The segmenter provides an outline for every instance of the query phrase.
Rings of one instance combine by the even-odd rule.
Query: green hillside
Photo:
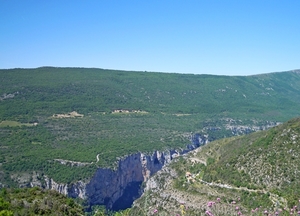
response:
[[[0,216],[27,215],[50,215],[61,216],[65,215],[76,216],[80,216],[84,215],[84,213],[82,205],[77,203],[72,199],[64,196],[55,191],[47,191],[37,188],[25,188],[21,189],[2,189],[0,192]]]
[[[294,117],[299,116],[300,98],[300,76],[299,71],[283,72],[252,76],[233,76],[191,75],[160,73],[120,71],[98,69],[76,68],[61,68],[43,67],[35,69],[18,69],[0,70],[0,182],[2,186],[22,185],[26,180],[27,174],[35,171],[53,178],[57,181],[69,183],[73,181],[89,178],[97,167],[114,167],[118,158],[140,151],[145,152],[178,148],[183,148],[190,143],[191,134],[200,133],[208,136],[209,141],[234,135],[248,133],[273,126]],[[66,165],[60,163],[61,159],[65,161]]]
[[[101,70],[103,69],[69,68],[57,68],[45,67],[34,69],[22,69],[0,70],[1,87],[0,95],[16,93],[14,99],[2,101],[1,106],[1,120],[14,119],[32,121],[41,116],[48,116],[49,114],[75,111],[85,114],[93,112],[110,112],[115,109],[144,110],[153,113],[165,112],[170,113],[186,113],[190,114],[201,113],[209,114],[214,113],[241,115],[275,115],[285,119],[288,112],[290,116],[300,113],[293,107],[298,105],[300,87],[298,71],[292,72],[275,73],[253,76],[229,76],[195,75],[159,73]]]
[[[161,214],[168,212],[180,212],[180,203],[184,203],[184,208],[188,215],[210,215],[205,211],[209,211],[214,215],[237,215],[238,210],[244,215],[264,215],[266,210],[270,215],[297,215],[300,210],[300,203],[299,205],[300,193],[299,183],[300,175],[300,139],[300,119],[298,118],[289,121],[281,125],[265,131],[257,132],[247,135],[223,139],[212,142],[196,150],[185,156],[180,157],[171,163],[170,166],[160,172],[150,180],[148,191],[141,200],[137,202],[136,206],[143,206],[146,201],[151,210],[157,208]],[[139,212],[140,208],[135,210]]]

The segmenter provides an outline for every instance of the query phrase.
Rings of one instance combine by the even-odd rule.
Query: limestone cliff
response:
[[[89,182],[78,181],[69,185],[55,182],[54,180],[45,176],[44,179],[44,188],[54,190],[74,198],[78,197],[83,199],[87,199],[90,205],[106,205],[107,208],[117,210],[130,207],[134,200],[141,196],[142,192],[141,188],[141,184],[147,180],[152,175],[161,169],[164,165],[172,160],[172,156],[179,154],[175,151],[162,152],[156,151],[151,155],[146,155],[142,153],[137,153],[120,160],[117,169],[115,170],[104,168],[99,168]],[[40,182],[34,181],[30,186],[41,186]]]
[[[119,165],[117,170],[105,169],[98,169],[94,176],[86,186],[86,194],[91,205],[99,204],[105,204],[108,208],[116,210],[125,208],[130,207],[133,201],[141,195],[140,185],[146,180],[153,174],[160,170],[164,164],[171,160],[170,154],[163,153],[155,151],[152,155],[145,155],[141,153],[134,154],[129,156],[124,159],[119,161]]]
[[[44,178],[44,187],[47,189],[51,189],[74,198],[79,197],[87,200],[90,205],[104,205],[109,209],[118,210],[130,207],[135,199],[139,198],[142,194],[143,190],[141,187],[142,183],[147,181],[150,177],[158,171],[161,170],[164,165],[170,162],[173,158],[190,151],[206,143],[207,141],[206,137],[197,134],[192,136],[190,145],[188,145],[186,149],[165,151],[164,152],[156,151],[151,154],[136,153],[119,160],[117,169],[115,170],[104,168],[99,168],[87,183],[80,181],[69,185],[67,184],[61,184],[56,182],[52,179],[47,177]],[[30,186],[40,186],[37,184],[33,184]]]

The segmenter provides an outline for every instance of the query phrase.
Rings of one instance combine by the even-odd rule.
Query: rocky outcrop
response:
[[[18,90],[17,92],[11,93],[5,93],[1,96],[0,97],[0,101],[13,98],[17,95],[19,94]]]
[[[75,183],[69,184],[59,183],[55,182],[52,178],[50,178],[47,176],[41,176],[37,173],[33,173],[31,177],[31,181],[28,185],[28,183],[23,187],[39,187],[51,190],[53,190],[57,191],[62,194],[75,198],[80,197],[78,198],[86,199],[86,183],[82,181],[79,181]],[[19,186],[23,186],[21,185],[19,184]]]
[[[80,197],[78,198],[86,199],[86,183],[82,182],[84,181],[79,181],[75,183],[70,184],[70,185],[56,182],[52,179],[47,177],[48,176],[44,176],[44,187],[47,189],[58,191],[59,193],[75,198]],[[39,186],[37,185],[31,185],[34,186]]]
[[[142,153],[138,153],[131,155],[120,161],[117,170],[105,169],[98,169],[94,176],[86,186],[86,197],[91,205],[106,205],[108,209],[118,210],[130,207],[134,200],[141,196],[142,192],[141,185],[152,175],[162,168],[167,163],[171,161],[172,157],[171,152],[162,152],[156,151],[151,155],[146,155]]]
[[[79,181],[70,185],[56,182],[52,179],[44,175],[43,184],[44,188],[58,191],[60,193],[69,196],[69,197],[86,199],[90,205],[104,205],[109,209],[118,210],[130,207],[134,200],[140,197],[143,191],[141,185],[155,173],[161,169],[165,164],[170,162],[172,158],[177,156],[180,152],[172,151],[162,152],[156,151],[151,155],[148,155],[141,153],[130,155],[119,161],[118,168],[115,170],[104,168],[99,168],[89,182],[85,182]],[[30,186],[32,187],[37,186],[41,186],[41,181],[33,181]]]

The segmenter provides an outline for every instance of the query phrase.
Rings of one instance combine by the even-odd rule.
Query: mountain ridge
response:
[[[142,198],[135,202],[135,208],[140,207],[147,199],[147,204],[153,209],[158,208],[161,214],[179,211],[182,202],[188,210],[188,215],[207,215],[206,211],[212,210],[208,203],[213,202],[222,201],[213,210],[215,215],[224,214],[225,208],[229,216],[237,213],[236,206],[245,215],[251,215],[264,214],[265,210],[273,215],[281,210],[280,215],[296,215],[299,210],[299,202],[300,192],[298,187],[299,183],[300,171],[299,163],[300,157],[299,151],[300,123],[300,118],[296,118],[268,130],[237,137],[233,137],[214,141],[186,155],[179,158],[160,171],[149,180],[146,185],[146,191]],[[232,206],[233,201],[236,203]]]

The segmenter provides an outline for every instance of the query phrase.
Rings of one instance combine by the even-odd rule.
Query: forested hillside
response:
[[[84,215],[84,211],[83,205],[77,203],[72,199],[64,196],[55,191],[47,191],[34,187],[36,188],[10,189],[4,189],[0,190],[0,216],[27,215],[52,215],[61,216],[65,215],[76,216],[80,216]]]
[[[89,178],[98,167],[114,167],[118,158],[140,151],[145,153],[160,150],[184,148],[191,142],[192,135],[198,133],[205,135],[209,141],[224,137],[248,133],[271,127],[300,114],[300,71],[293,71],[251,76],[229,76],[191,75],[145,72],[117,71],[113,70],[78,68],[61,68],[43,67],[34,69],[18,69],[0,70],[0,186],[28,186],[27,183],[34,174],[37,178],[47,175],[59,182],[69,183]]]
[[[147,182],[146,191],[142,198],[137,201],[133,210],[137,215],[141,208],[148,209],[146,214],[151,215],[156,208],[157,216],[175,212],[182,216],[182,209],[188,215],[299,215],[300,208],[299,201],[300,197],[299,182],[300,177],[299,156],[300,119],[296,118],[266,131],[262,131],[242,136],[222,139],[212,142],[184,156],[177,158],[168,166],[158,173]],[[147,208],[142,207],[147,204]]]
[[[1,120],[15,119],[26,121],[32,121],[41,116],[48,116],[49,114],[70,112],[75,110],[80,113],[87,114],[93,112],[110,112],[115,109],[136,110],[142,110],[153,113],[163,112],[176,114],[181,113],[189,114],[202,113],[208,114],[217,113],[240,115],[276,115],[283,118],[297,114],[295,107],[299,103],[299,71],[275,73],[253,76],[229,76],[195,75],[142,72],[116,71],[97,69],[75,68],[57,68],[45,67],[34,69],[13,69],[0,71],[1,85]]]

